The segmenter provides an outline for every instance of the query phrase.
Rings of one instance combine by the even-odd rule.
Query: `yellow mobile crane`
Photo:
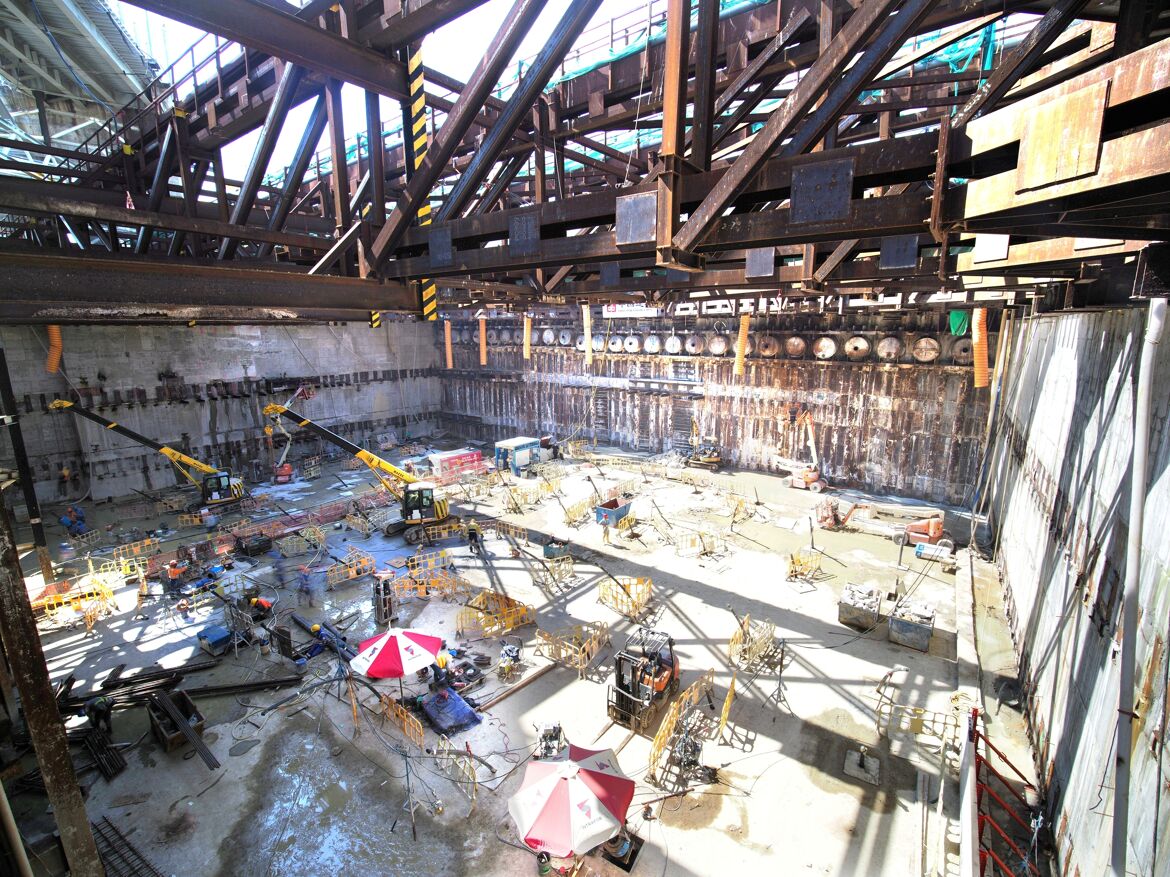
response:
[[[215,468],[175,449],[148,438],[130,429],[83,408],[78,407],[71,401],[58,399],[50,403],[50,408],[57,410],[68,410],[101,426],[158,452],[170,460],[184,477],[200,490],[200,501],[191,507],[222,507],[239,501],[245,494],[242,480],[233,476],[230,471]],[[192,473],[198,473],[201,478]]]
[[[386,489],[401,500],[402,521],[389,524],[386,528],[387,536],[405,531],[406,541],[413,543],[422,540],[422,525],[443,521],[449,517],[449,505],[446,499],[436,498],[434,485],[419,478],[336,434],[283,405],[270,403],[262,410],[265,415],[274,418],[282,416],[351,454],[367,466]],[[396,479],[401,485],[390,479]]]

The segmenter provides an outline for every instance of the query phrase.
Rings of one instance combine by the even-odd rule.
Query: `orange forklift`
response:
[[[678,691],[680,667],[674,648],[674,639],[667,634],[642,627],[631,635],[624,648],[615,655],[614,679],[608,688],[607,714],[614,723],[630,728],[634,733],[642,733],[650,727],[661,710]]]

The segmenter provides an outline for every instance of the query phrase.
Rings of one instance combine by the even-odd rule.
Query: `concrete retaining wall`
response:
[[[45,335],[42,327],[4,327],[0,331],[22,417],[22,426],[42,498],[58,499],[58,474],[62,463],[84,476],[69,495],[86,491],[93,500],[176,484],[176,470],[160,455],[70,413],[44,413],[53,398],[79,398],[97,413],[159,441],[179,447],[206,462],[250,474],[253,459],[269,460],[261,407],[270,402],[285,402],[302,378],[318,387],[314,399],[297,402],[298,409],[363,445],[389,427],[409,436],[431,432],[440,400],[434,326],[411,322],[387,322],[377,331],[361,325],[141,327],[103,326],[63,326],[64,374],[45,373]],[[11,459],[6,439],[0,439],[0,460]],[[317,443],[304,444],[305,451],[316,451]]]

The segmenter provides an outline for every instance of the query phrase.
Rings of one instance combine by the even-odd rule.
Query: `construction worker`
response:
[[[312,588],[311,573],[308,566],[301,566],[299,570],[298,593],[298,605],[303,605],[306,600],[310,607],[315,607],[315,602]]]
[[[112,724],[111,717],[113,702],[110,698],[104,695],[98,695],[86,701],[84,707],[85,715],[91,727],[104,729],[107,735],[112,735]]]
[[[272,616],[272,602],[264,598],[257,597],[249,599],[248,604],[250,615],[253,621],[258,621]]]
[[[452,657],[446,648],[446,643],[444,640],[441,648],[436,654],[435,661],[431,666],[433,681],[432,687],[436,689],[447,688],[449,677],[447,668]]]
[[[184,578],[187,569],[187,565],[177,560],[171,560],[167,566],[167,593],[171,595],[176,594],[180,591]]]
[[[601,522],[603,533],[602,542],[607,545],[611,544],[610,535],[610,523],[608,513],[604,513]]]
[[[467,538],[470,550],[473,554],[481,555],[483,550],[483,536],[481,526],[474,520],[469,520],[467,524],[466,531]]]

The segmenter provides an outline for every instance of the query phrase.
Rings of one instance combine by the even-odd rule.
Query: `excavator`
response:
[[[890,538],[899,546],[924,544],[933,545],[949,551],[954,549],[954,542],[950,534],[944,527],[944,519],[941,512],[919,517],[913,516],[923,512],[903,509],[896,506],[880,506],[868,503],[854,503],[845,514],[841,514],[838,501],[834,499],[824,499],[816,507],[817,522],[822,529],[834,530],[846,527],[855,513],[861,510],[869,510],[871,515],[863,524],[855,523],[858,529]],[[904,523],[887,523],[877,520],[879,516],[896,519],[910,519]]]
[[[435,497],[435,486],[377,456],[283,405],[269,403],[262,412],[270,418],[283,417],[347,452],[366,465],[382,485],[401,501],[401,520],[392,522],[385,527],[386,535],[404,534],[406,541],[413,544],[424,539],[423,526],[446,520],[450,515],[448,500]]]
[[[803,411],[796,418],[795,424],[798,431],[804,430],[811,457],[811,464],[776,456],[773,457],[773,462],[776,466],[788,470],[789,474],[786,479],[789,486],[798,489],[805,489],[818,494],[830,486],[822,476],[820,468],[820,459],[816,444],[816,437],[811,412]]]
[[[177,470],[200,491],[200,500],[191,504],[190,510],[202,507],[216,508],[223,507],[239,502],[245,494],[242,480],[233,476],[230,470],[215,468],[173,448],[148,438],[130,429],[76,405],[72,401],[58,399],[50,403],[50,408],[57,410],[67,410],[131,440],[157,451],[171,461]]]

